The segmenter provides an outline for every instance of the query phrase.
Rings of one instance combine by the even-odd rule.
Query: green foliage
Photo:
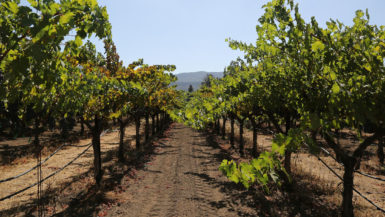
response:
[[[285,174],[290,180],[290,176],[282,165],[280,159],[284,158],[286,150],[292,152],[298,149],[303,144],[307,144],[312,153],[319,153],[319,148],[311,138],[304,134],[302,129],[291,129],[287,135],[281,134],[276,135],[273,141],[271,151],[261,153],[257,159],[254,159],[247,163],[244,162],[237,164],[233,161],[223,160],[219,168],[228,179],[236,183],[242,183],[247,189],[254,183],[261,184],[267,193],[269,191],[268,184],[272,182],[281,185],[280,178],[282,177],[278,174]]]
[[[18,109],[11,112],[18,113],[19,119],[32,120],[26,117],[27,110],[32,110],[36,118],[40,116],[43,121],[47,116],[53,117],[72,112],[69,101],[66,97],[67,88],[72,89],[68,84],[76,85],[74,78],[78,78],[79,71],[69,59],[70,55],[77,55],[82,44],[82,38],[95,34],[100,38],[110,35],[110,25],[107,17],[99,13],[105,9],[98,6],[97,2],[91,4],[90,1],[63,1],[59,3],[52,1],[38,1],[29,0],[30,5],[21,5],[19,1],[6,1],[0,5],[1,17],[0,21],[2,41],[0,43],[0,69],[3,73],[3,79],[0,89],[0,97],[5,106],[5,110],[8,111],[8,105],[18,103]],[[74,40],[67,42],[65,48],[61,49],[64,38],[72,30],[77,35]],[[85,28],[90,25],[95,28]]]
[[[17,113],[19,118],[29,124],[32,116],[44,122],[47,116],[54,118],[75,114],[89,120],[97,116],[104,119],[126,115],[128,111],[142,112],[156,112],[172,109],[178,93],[169,85],[176,80],[174,76],[165,72],[175,70],[175,66],[171,65],[157,66],[148,66],[143,64],[143,60],[136,61],[125,68],[120,60],[111,36],[111,29],[106,8],[99,6],[97,0],[49,1],[41,1],[29,0],[29,5],[21,5],[19,1],[4,1],[0,6],[1,19],[0,65],[1,78],[0,93],[1,103],[7,112]],[[88,41],[83,46],[83,39],[94,34],[105,41],[106,57],[96,51],[95,45]],[[68,36],[70,32],[76,36],[71,40],[64,43],[64,37]],[[8,111],[13,103],[18,105],[16,110]]]
[[[314,17],[308,23],[303,19],[296,4],[291,0],[272,0],[263,5],[265,12],[260,18],[257,27],[257,39],[255,44],[249,44],[231,39],[226,39],[230,47],[244,52],[244,60],[240,59],[231,62],[225,71],[222,79],[206,79],[206,85],[193,94],[181,115],[184,122],[192,127],[200,129],[207,127],[220,117],[229,116],[241,119],[267,121],[271,122],[278,132],[274,139],[272,150],[275,156],[283,156],[285,152],[295,151],[305,143],[315,155],[320,151],[318,145],[309,134],[318,133],[336,138],[336,134],[330,132],[343,128],[359,131],[368,123],[374,129],[372,139],[384,134],[385,124],[385,72],[385,28],[369,24],[369,14],[358,10],[351,27],[330,19],[325,28],[320,27]],[[268,170],[253,169],[250,165],[224,161],[220,168],[233,182],[241,182],[247,187],[256,180],[264,185],[266,178],[273,179]],[[328,145],[340,154],[349,154],[330,139]],[[359,148],[354,153],[354,157],[360,156],[367,145],[361,143]],[[262,172],[261,179],[257,179],[256,171]],[[261,155],[263,159],[267,155]],[[269,159],[279,159],[279,157]]]
[[[268,194],[269,190],[268,185],[271,182],[275,183],[279,185],[281,184],[279,177],[279,174],[282,172],[289,176],[281,165],[278,157],[283,156],[278,152],[273,151],[271,152],[262,152],[258,159],[254,159],[247,163],[243,162],[238,164],[233,161],[223,160],[219,168],[220,171],[231,181],[238,183],[242,183],[248,189],[253,183],[257,183],[263,186],[263,187]]]

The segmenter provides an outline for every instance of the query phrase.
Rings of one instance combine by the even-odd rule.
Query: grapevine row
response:
[[[198,90],[189,97],[183,108],[174,117],[193,127],[200,129],[214,126],[219,134],[219,120],[223,119],[224,125],[229,118],[231,122],[230,144],[234,149],[234,122],[238,121],[240,133],[239,154],[244,155],[243,129],[246,121],[251,124],[253,131],[253,144],[252,153],[255,158],[251,162],[237,164],[232,161],[223,160],[220,168],[231,181],[243,183],[247,187],[257,182],[265,187],[272,181],[290,186],[291,162],[292,153],[303,147],[304,143],[309,144],[311,153],[319,154],[322,144],[318,142],[321,138],[335,154],[344,167],[342,212],[342,216],[353,216],[353,183],[354,173],[367,147],[377,141],[380,164],[384,164],[385,108],[385,28],[369,24],[369,13],[357,10],[352,27],[331,19],[322,28],[313,16],[309,23],[304,20],[299,12],[299,6],[291,0],[271,0],[263,6],[265,12],[259,19],[256,29],[257,37],[255,45],[228,39],[230,47],[244,52],[244,58],[235,60],[225,69],[223,79],[211,78]],[[272,151],[261,153],[257,151],[257,131],[263,123],[275,127],[276,134],[272,145]],[[353,134],[358,144],[354,145],[354,150],[349,150],[340,143],[341,132],[347,130]]]
[[[168,117],[167,112],[177,105],[180,93],[170,84],[176,80],[175,76],[169,73],[175,70],[175,65],[146,65],[142,59],[125,66],[120,59],[111,35],[111,27],[106,8],[99,6],[96,0],[43,1],[37,0],[28,0],[29,5],[23,4],[18,0],[1,1],[0,11],[0,133],[6,129],[24,129],[33,128],[33,143],[37,159],[41,159],[41,150],[40,137],[51,125],[70,119],[79,119],[83,125],[88,127],[92,135],[92,144],[94,156],[94,174],[96,183],[100,185],[102,178],[102,165],[100,145],[100,137],[109,120],[117,120],[119,124],[120,139],[118,155],[119,161],[124,161],[124,136],[125,128],[130,121],[134,121],[136,125],[136,149],[143,150],[139,132],[141,120],[145,118],[145,141],[149,141],[150,126],[149,119],[152,118],[152,134],[161,129]],[[105,54],[97,52],[94,44],[89,41],[85,42],[85,38],[95,35],[104,42]],[[72,40],[65,40],[69,35]]]

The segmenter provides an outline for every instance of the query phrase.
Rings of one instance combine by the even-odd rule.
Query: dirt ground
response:
[[[207,140],[207,136],[180,124],[176,124],[171,129],[166,140],[160,142],[154,153],[154,159],[145,166],[144,170],[139,171],[137,175],[141,178],[140,182],[136,182],[132,180],[126,192],[122,193],[122,197],[129,198],[126,202],[109,210],[107,216],[130,216],[134,217],[138,216],[257,216],[255,209],[246,205],[249,201],[245,200],[238,204],[232,201],[232,195],[226,194],[224,187],[228,184],[226,178],[218,171],[218,167],[223,156],[220,149],[214,147]]]
[[[72,164],[59,173],[43,183],[43,196],[46,201],[46,215],[50,216],[56,213],[60,213],[70,209],[73,202],[94,190],[93,169],[93,151],[92,146],[88,151]],[[37,187],[35,186],[26,191],[11,198],[0,202],[0,216],[30,216],[36,214],[36,191]],[[45,163],[42,166],[42,173],[44,177],[54,172],[86,149],[87,145],[91,143],[91,139],[84,138],[64,147]],[[103,178],[105,182],[114,174],[108,170],[112,165],[116,165],[119,133],[115,130],[106,132],[101,138],[101,146],[104,174]],[[0,180],[19,174],[36,165],[36,160],[31,153],[16,159],[10,163],[0,166]],[[0,183],[0,198],[1,198],[26,187],[36,182],[36,170],[33,171],[19,178],[8,182]],[[126,128],[125,137],[125,143],[127,150],[133,149],[135,142],[133,142],[135,135],[135,127],[131,125]],[[14,146],[28,142],[25,137],[10,141],[3,141]],[[42,159],[45,159],[52,152],[52,148],[45,144],[48,147],[44,149]],[[57,147],[61,144],[54,144],[53,147]],[[119,165],[123,168],[126,165]]]
[[[92,148],[80,159],[57,175],[43,184],[46,216],[157,216],[338,216],[341,199],[341,182],[311,155],[302,152],[293,155],[293,176],[295,180],[292,192],[284,192],[272,185],[270,194],[266,194],[257,185],[247,190],[239,184],[232,183],[218,171],[218,167],[223,159],[248,160],[248,158],[240,158],[236,150],[230,149],[229,142],[209,132],[199,132],[180,124],[172,124],[164,133],[153,138],[152,142],[145,145],[143,152],[134,149],[134,126],[126,127],[126,163],[117,163],[118,132],[109,132],[102,137],[102,154],[104,175],[101,188],[97,188],[93,180],[92,163]],[[36,189],[35,187],[11,199],[0,202],[0,216],[36,216]],[[82,151],[91,139],[80,139],[75,145],[66,147],[46,163],[43,167],[43,177],[54,171]],[[385,206],[385,184],[356,175],[355,182],[357,188],[381,206]],[[0,180],[19,173],[35,165],[35,159],[28,156],[15,160],[10,164],[0,166]],[[36,181],[36,171],[8,183],[0,183],[0,198]],[[356,216],[384,216],[356,195],[354,199],[355,212]],[[272,135],[261,131],[258,135],[259,151],[270,149]],[[324,155],[322,158],[341,174],[340,166]],[[246,148],[250,150],[251,132],[245,131]],[[374,173],[373,168],[367,170],[365,165],[361,171]],[[369,164],[374,166],[373,162],[363,162],[363,165]]]
[[[302,149],[292,155],[292,175],[296,182],[298,189],[297,193],[302,195],[305,191],[308,196],[311,195],[312,199],[317,200],[316,204],[324,206],[325,210],[329,210],[331,215],[337,215],[342,199],[341,193],[343,189],[341,181],[331,172],[314,156]],[[380,207],[385,209],[385,182],[371,179],[355,173],[354,182],[355,188]],[[376,151],[376,146],[369,146],[365,152],[361,164],[360,171],[385,179],[385,168],[381,167],[377,162]],[[354,194],[353,203],[355,216],[381,217],[385,215],[355,193]],[[270,150],[273,136],[269,131],[259,129],[258,134],[258,146],[259,152]],[[325,162],[342,177],[343,175],[343,167],[337,163],[334,159],[321,153],[321,159]],[[245,148],[250,151],[245,154],[251,153],[252,135],[252,131],[245,128],[244,136],[245,142]],[[252,157],[249,155],[242,160],[236,150],[232,152],[232,158],[237,159],[242,161],[246,161]],[[344,144],[354,146],[357,142],[350,138],[340,141]],[[238,147],[239,129],[235,123],[235,146]],[[218,142],[223,144],[228,147],[229,145],[227,140],[223,140],[217,136]],[[230,127],[228,120],[226,126],[227,137],[229,137]],[[329,153],[334,153],[330,149]],[[312,216],[314,216],[314,212],[311,212]]]

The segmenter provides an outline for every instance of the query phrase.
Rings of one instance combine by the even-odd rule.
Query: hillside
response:
[[[194,90],[198,89],[201,83],[208,74],[210,74],[214,76],[215,77],[221,77],[223,76],[223,72],[212,72],[198,71],[200,72],[196,72],[182,73],[176,74],[178,81],[174,83],[177,85],[177,89],[182,90],[187,90],[190,84],[193,86]]]

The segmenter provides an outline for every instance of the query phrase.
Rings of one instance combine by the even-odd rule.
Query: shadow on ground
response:
[[[104,173],[101,186],[97,187],[92,179],[93,171],[92,167],[84,173],[75,175],[67,179],[72,181],[65,182],[60,186],[56,188],[45,189],[42,197],[45,205],[44,209],[47,216],[95,216],[101,210],[101,206],[107,204],[116,204],[116,201],[107,197],[106,192],[119,192],[124,191],[121,184],[128,178],[136,178],[134,170],[139,170],[144,168],[146,163],[151,160],[151,156],[155,154],[154,150],[156,147],[153,142],[164,137],[164,132],[152,137],[148,143],[143,146],[143,151],[132,150],[127,150],[125,155],[126,161],[123,163],[117,163],[116,157],[117,155],[117,150],[112,150],[102,153],[102,165]],[[37,212],[36,209],[37,200],[33,199],[24,202],[20,205],[9,209],[0,211],[0,216],[13,216],[21,213],[26,216],[35,216]],[[57,204],[58,197],[60,197],[60,202],[65,208],[61,212],[55,213],[55,207]],[[84,185],[82,190],[78,191],[77,194],[73,194],[74,183],[81,183]],[[134,138],[131,138],[125,142],[126,145],[131,143]],[[163,148],[168,148],[160,143],[158,145]],[[84,164],[83,167],[90,167],[90,164]],[[91,152],[85,155],[93,156]],[[86,182],[89,184],[85,184],[81,182]]]
[[[188,173],[191,175],[198,177],[203,181],[214,187],[219,187],[222,193],[226,194],[226,198],[220,201],[214,201],[209,198],[192,198],[195,200],[204,200],[205,203],[210,205],[213,209],[226,208],[231,211],[236,211],[239,216],[255,216],[256,213],[259,216],[338,216],[338,211],[335,206],[326,202],[321,199],[320,195],[325,194],[319,186],[300,181],[300,177],[294,177],[292,191],[288,192],[283,192],[275,186],[270,186],[270,194],[266,194],[261,187],[255,186],[247,190],[240,184],[236,184],[229,181],[221,181],[215,177],[211,177],[204,173]],[[194,145],[201,146],[210,146],[221,150],[215,154],[201,151],[206,159],[210,159],[210,161],[202,162],[202,164],[216,164],[218,167],[223,159],[231,159],[231,155],[230,150],[227,150],[218,144],[216,136],[210,132],[202,133],[206,138],[206,142]],[[237,207],[244,207],[238,210]],[[243,210],[252,210],[246,212]]]

